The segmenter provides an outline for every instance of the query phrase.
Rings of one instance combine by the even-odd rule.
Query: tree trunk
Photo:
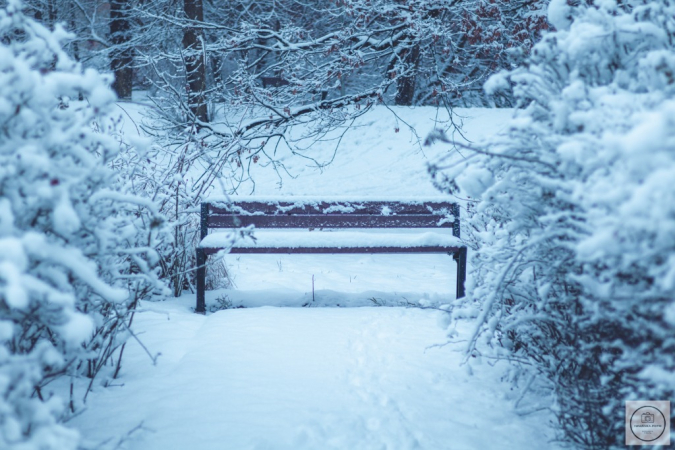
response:
[[[48,29],[53,30],[55,25],[57,21],[56,11],[55,0],[50,0],[47,5],[48,9]]]
[[[111,53],[111,69],[115,77],[112,87],[120,99],[131,99],[132,93],[132,82],[133,70],[131,66],[133,62],[133,50],[129,44],[130,38],[129,4],[128,0],[110,0],[110,34],[113,47]]]
[[[404,55],[402,55],[405,66],[406,74],[398,78],[397,83],[397,92],[395,98],[395,105],[412,106],[414,98],[416,81],[416,73],[419,65],[420,55],[420,49],[418,43],[405,51]]]
[[[206,79],[206,71],[203,44],[203,36],[200,30],[192,24],[185,29],[183,40],[183,46],[185,54],[185,60],[187,79],[187,90],[188,106],[195,119],[202,122],[208,122],[207,106],[205,101]],[[203,21],[203,5],[202,0],[184,0],[184,10],[187,17],[190,21]]]

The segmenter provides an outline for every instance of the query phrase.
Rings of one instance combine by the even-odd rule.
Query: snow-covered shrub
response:
[[[557,29],[535,46],[527,66],[494,77],[485,85],[488,90],[512,89],[521,106],[506,132],[475,151],[470,161],[436,174],[449,187],[458,188],[477,198],[467,232],[475,254],[470,300],[481,305],[479,320],[470,350],[481,337],[492,343],[496,352],[549,381],[557,399],[554,406],[564,438],[582,448],[623,448],[624,400],[664,400],[672,398],[675,382],[675,5],[665,0],[615,2],[611,0],[588,1],[573,7],[564,0],[552,0],[548,18]]]
[[[95,378],[108,363],[118,364],[119,351],[128,335],[127,325],[137,300],[161,288],[152,267],[157,263],[153,233],[163,222],[149,203],[124,193],[124,180],[108,167],[118,153],[119,143],[109,134],[101,132],[100,125],[115,101],[105,78],[92,70],[84,71],[61,50],[61,42],[69,36],[59,26],[52,32],[23,15],[20,2],[13,0],[0,13],[0,449],[76,449],[79,435],[59,425],[59,419],[77,408],[84,392],[71,394],[69,402],[46,390],[45,385],[59,376]]]
[[[212,183],[217,185],[210,170],[203,167],[204,157],[200,154],[205,150],[197,140],[197,135],[189,129],[175,135],[154,128],[161,120],[156,117],[157,111],[150,111],[145,119],[143,126],[145,132],[152,137],[153,142],[143,155],[133,149],[125,151],[119,165],[121,172],[129,175],[134,194],[156,204],[160,214],[172,224],[172,235],[163,241],[163,245],[155,247],[161,262],[161,277],[167,281],[176,297],[195,286],[196,248],[200,239],[200,204],[202,198],[206,197]],[[207,282],[210,288],[223,287],[229,283],[223,263],[218,264],[207,264]],[[216,268],[222,269],[215,272]]]

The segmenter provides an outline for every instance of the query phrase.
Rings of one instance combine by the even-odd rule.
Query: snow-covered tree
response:
[[[120,143],[104,127],[115,98],[106,79],[93,70],[85,70],[65,54],[61,45],[70,36],[58,25],[51,31],[24,15],[20,1],[12,0],[0,12],[0,449],[76,449],[78,434],[59,425],[59,419],[78,408],[85,392],[72,391],[65,399],[45,386],[56,377],[69,376],[72,384],[77,377],[115,376],[124,343],[129,334],[128,321],[139,299],[163,288],[156,278],[155,233],[163,223],[152,204],[125,193],[125,178],[115,174],[109,166],[119,154]]]
[[[481,336],[494,345],[495,352],[550,383],[556,398],[555,410],[565,439],[587,449],[623,448],[624,400],[671,399],[675,390],[675,214],[675,6],[667,0],[624,1],[598,0],[571,6],[566,0],[554,0],[549,6],[549,19],[556,29],[535,46],[526,66],[494,77],[486,85],[486,90],[512,89],[521,106],[505,133],[482,146],[464,146],[469,159],[432,168],[442,186],[463,191],[475,199],[469,233],[475,256],[470,299],[480,305],[479,323],[468,351],[476,351],[475,343]]]

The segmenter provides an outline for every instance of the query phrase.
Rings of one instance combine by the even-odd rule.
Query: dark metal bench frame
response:
[[[257,228],[284,228],[309,229],[336,228],[344,229],[391,228],[452,228],[453,236],[460,238],[460,210],[459,205],[447,202],[430,201],[422,202],[368,201],[329,201],[314,203],[305,203],[290,201],[240,201],[228,203],[201,203],[200,242],[207,236],[209,228],[236,228],[253,225]],[[464,297],[465,291],[467,247],[428,246],[424,247],[401,247],[279,248],[233,247],[229,253],[317,253],[445,253],[452,254],[457,264],[457,283],[456,298]],[[197,260],[197,293],[196,312],[205,313],[205,295],[206,259],[207,255],[216,253],[223,248],[202,248],[198,246],[196,254]],[[453,222],[445,220],[449,212],[455,217]]]

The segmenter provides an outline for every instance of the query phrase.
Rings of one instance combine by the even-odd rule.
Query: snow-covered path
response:
[[[463,343],[435,346],[447,342],[447,331],[436,323],[446,314],[435,310],[371,305],[438,304],[454,300],[455,264],[448,255],[228,255],[224,260],[235,288],[207,291],[207,305],[214,306],[219,296],[244,309],[230,309],[203,316],[191,313],[194,295],[155,303],[144,303],[133,324],[150,353],[162,352],[155,367],[136,341],[128,341],[121,378],[107,388],[97,387],[87,401],[87,411],[70,422],[83,433],[89,448],[143,450],[408,450],[512,450],[549,449],[547,422],[551,417],[543,413],[521,417],[513,411],[515,393],[500,378],[505,370],[471,358],[472,376],[468,365],[461,365]],[[290,175],[279,178],[276,165],[256,164],[251,169],[257,195],[439,196],[426,171],[426,163],[450,150],[442,146],[421,148],[414,133],[399,123],[400,116],[423,134],[438,126],[439,111],[432,108],[396,108],[396,116],[387,108],[378,108],[359,119],[341,141],[340,151],[335,155],[335,141],[323,140],[313,144],[310,154],[319,161],[333,163],[323,168],[283,153],[276,154]],[[454,110],[465,122],[464,133],[477,139],[503,128],[509,110]],[[252,194],[254,183],[244,179],[239,194]],[[466,340],[464,329],[453,340]],[[305,304],[328,307],[300,308]]]
[[[459,367],[461,345],[431,346],[446,342],[446,334],[437,323],[441,313],[431,310],[379,307],[351,308],[279,308],[271,307],[225,310],[206,316],[194,315],[176,301],[151,305],[154,310],[139,315],[135,329],[148,331],[141,338],[151,351],[163,353],[154,367],[136,343],[128,348],[122,386],[96,390],[88,402],[89,410],[73,421],[92,445],[124,433],[142,423],[144,428],[123,444],[123,448],[151,450],[156,449],[432,449],[538,449],[551,447],[543,433],[546,416],[517,417],[505,395],[509,386],[498,381],[501,370],[484,365],[470,376],[465,366]]]

